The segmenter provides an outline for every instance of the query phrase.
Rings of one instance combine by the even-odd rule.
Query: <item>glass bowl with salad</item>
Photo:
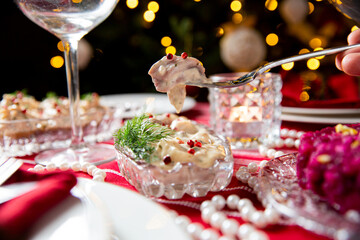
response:
[[[160,197],[164,196],[169,199],[178,199],[187,194],[193,197],[199,197],[204,196],[210,191],[218,191],[224,188],[229,184],[233,171],[233,164],[234,162],[229,143],[226,138],[218,135],[205,126],[197,123],[186,118],[173,114],[164,114],[154,115],[145,113],[127,121],[119,130],[114,133],[114,141],[117,154],[117,160],[119,167],[121,173],[129,183],[133,185],[138,191],[148,197]]]
[[[67,147],[70,143],[71,139],[71,130],[69,114],[69,100],[65,97],[60,97],[51,92],[41,101],[36,100],[33,96],[28,95],[25,91],[17,91],[13,93],[4,94],[0,103],[0,153],[10,156],[23,156],[37,153],[43,150]],[[84,140],[90,143],[110,140],[114,131],[122,125],[121,108],[110,107],[101,105],[99,100],[100,96],[96,93],[83,94],[80,101],[80,107],[81,123],[83,128]]]

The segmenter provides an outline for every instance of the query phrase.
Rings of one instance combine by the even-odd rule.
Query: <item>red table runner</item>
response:
[[[168,200],[165,198],[157,199],[158,202],[168,208],[176,211],[180,215],[185,215],[189,217],[191,221],[201,223],[206,228],[210,226],[202,221],[200,210],[193,207],[191,205],[198,206],[205,200],[209,200],[215,195],[219,194],[224,196],[225,198],[229,195],[236,194],[241,198],[248,198],[252,200],[255,206],[261,206],[255,195],[251,193],[246,185],[236,179],[235,174],[239,167],[252,161],[268,160],[256,152],[250,151],[234,151],[234,174],[230,184],[223,190],[219,192],[211,192],[205,197],[195,198],[185,195],[181,200]],[[277,225],[263,229],[269,237],[271,239],[289,239],[293,240],[326,239],[325,237],[314,234],[297,226],[285,226]],[[107,175],[105,181],[134,191],[138,191],[134,187],[127,182],[119,173],[119,169],[116,161],[112,161],[98,166],[98,167],[107,170]],[[197,105],[191,110],[182,114],[202,124],[208,124],[209,118],[209,105],[206,103],[197,103]],[[313,130],[322,128],[322,125],[304,125],[283,123],[283,127],[287,127],[289,126],[298,130]],[[79,177],[91,178],[90,176],[84,173],[78,172],[75,174]],[[34,166],[30,164],[24,164],[21,169],[27,169]],[[244,223],[241,218],[232,217],[240,223]],[[32,160],[34,156],[28,156],[26,160]],[[108,144],[112,144],[111,140]],[[189,207],[187,203],[191,203]]]

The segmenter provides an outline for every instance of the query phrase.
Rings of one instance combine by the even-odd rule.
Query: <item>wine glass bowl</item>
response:
[[[79,109],[80,94],[79,87],[78,47],[78,43],[82,37],[108,17],[116,6],[118,0],[15,0],[20,9],[28,18],[41,27],[58,37],[62,42],[64,46],[65,63],[67,80],[71,129],[71,143],[69,148],[48,150],[41,153],[35,157],[35,161],[40,164],[45,164],[49,162],[61,163],[62,162],[75,162],[73,161],[97,163],[116,158],[115,150],[108,145],[104,144],[89,145],[84,142]]]
[[[99,24],[110,15],[118,0],[107,0],[103,1],[99,0],[84,1],[80,0],[55,0],[49,1],[41,0],[43,1],[35,0],[16,0],[21,11],[32,21],[61,39],[65,38],[80,39]]]

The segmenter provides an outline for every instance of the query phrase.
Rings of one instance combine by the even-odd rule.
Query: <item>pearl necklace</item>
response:
[[[86,173],[93,177],[93,180],[102,182],[104,181],[106,177],[106,173],[105,171],[98,168],[94,165],[86,162],[82,163],[76,162],[69,163],[65,162],[63,162],[58,165],[54,163],[50,162],[44,166],[38,164],[33,167],[35,168],[30,168],[27,170],[37,172],[42,172],[46,170],[51,171],[53,171],[57,169],[64,171],[71,169],[76,172],[77,171],[81,171]]]
[[[281,218],[280,214],[273,208],[269,205],[262,211],[257,210],[250,199],[244,198],[240,199],[239,195],[231,194],[226,199],[220,195],[215,195],[211,200],[207,200],[201,203],[200,208],[202,220],[206,223],[210,224],[211,228],[204,229],[200,223],[191,223],[191,221],[187,216],[179,215],[174,211],[171,213],[175,215],[175,223],[179,225],[195,239],[206,240],[229,240],[238,238],[246,240],[265,240],[269,239],[265,232],[258,230],[270,225],[280,223]],[[280,133],[281,138],[272,143],[267,146],[259,145],[259,152],[260,154],[271,159],[285,154],[284,152],[275,150],[273,147],[280,148],[285,146],[289,148],[295,147],[298,148],[300,144],[300,137],[305,133],[302,131],[290,130],[286,129],[282,129]],[[245,166],[240,167],[236,173],[236,178],[251,187],[258,196],[260,202],[258,178],[256,175],[258,168],[264,167],[268,161],[263,159],[259,164],[252,162]],[[220,211],[226,206],[233,210],[237,210],[240,216],[246,223],[240,225],[236,220],[227,218],[226,214]],[[219,230],[223,235],[220,237]]]
[[[299,148],[300,142],[300,138],[305,132],[301,131],[291,130],[284,128],[280,130],[280,138],[271,143],[270,142],[268,146],[260,145],[259,146],[259,151],[260,155],[270,158],[270,159],[275,158],[281,156],[285,154],[283,151],[278,150],[278,151],[273,148],[281,148],[285,146],[289,148]]]

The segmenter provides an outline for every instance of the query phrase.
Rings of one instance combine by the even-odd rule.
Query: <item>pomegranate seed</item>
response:
[[[151,114],[150,113],[149,118],[153,118],[153,115]]]
[[[26,114],[27,110],[25,109],[23,109],[22,112],[24,114]]]
[[[182,58],[185,59],[188,57],[188,54],[185,52],[184,51],[181,55]]]
[[[168,155],[164,157],[163,160],[164,164],[167,165],[171,163],[171,157]]]
[[[173,54],[169,53],[168,53],[166,57],[167,57],[168,61],[169,60],[173,59]]]
[[[169,118],[170,116],[169,112],[167,115],[166,113],[166,117]]]
[[[21,99],[23,97],[23,93],[21,92],[17,92],[16,97],[17,95],[17,98]]]
[[[197,147],[202,147],[202,143],[197,141],[195,143],[196,148]]]
[[[194,141],[190,140],[188,140],[187,143],[190,147],[193,147],[194,145]]]
[[[194,154],[195,152],[196,151],[192,148],[190,148],[187,152],[191,154]]]
[[[61,109],[60,108],[56,108],[57,112],[60,113],[61,113]]]

